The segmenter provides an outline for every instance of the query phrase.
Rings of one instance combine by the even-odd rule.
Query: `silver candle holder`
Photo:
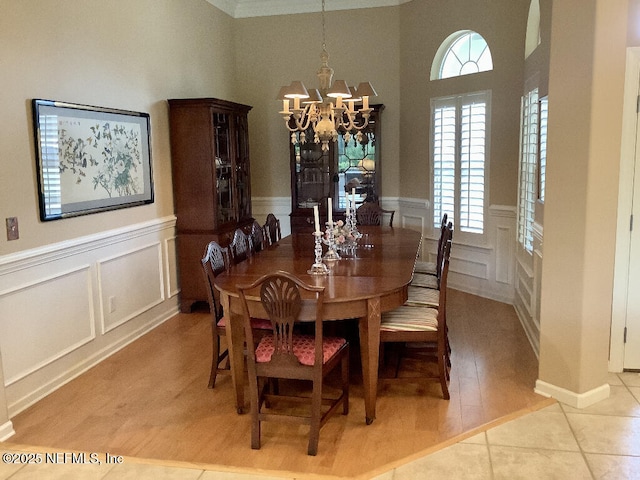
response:
[[[317,231],[312,233],[315,237],[315,245],[314,247],[315,261],[307,273],[311,275],[329,275],[329,268],[322,261],[322,232]]]

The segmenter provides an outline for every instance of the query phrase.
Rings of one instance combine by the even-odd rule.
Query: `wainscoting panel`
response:
[[[105,333],[130,320],[157,305],[161,304],[164,299],[164,289],[160,243],[155,244],[131,251],[97,262],[101,304],[102,308],[102,326],[101,333]]]
[[[165,283],[167,287],[167,297],[169,298],[176,297],[179,293],[178,274],[178,270],[176,256],[172,253],[176,251],[176,237],[174,236],[165,240],[164,250],[165,262],[164,273],[165,271]]]
[[[2,351],[5,383],[10,385],[87,343],[95,338],[90,274],[88,266],[82,266],[77,270],[42,279],[31,284],[0,293],[0,351]]]
[[[171,216],[0,257],[0,352],[3,361],[0,388],[4,389],[9,417],[18,413],[172,316],[178,312],[175,248],[175,217]]]
[[[534,222],[533,229],[533,252],[529,253],[521,246],[517,245],[516,264],[516,286],[513,304],[524,330],[528,337],[534,351],[537,356],[539,355],[540,328],[539,321],[540,289],[542,257],[542,226]]]
[[[500,252],[508,252],[508,255],[499,255],[496,259],[496,280],[497,282],[509,285],[512,283],[512,272],[513,244],[513,232],[511,228],[500,226],[498,226],[496,230],[496,250]]]

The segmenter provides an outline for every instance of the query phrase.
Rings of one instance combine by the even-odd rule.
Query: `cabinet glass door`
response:
[[[332,194],[331,189],[333,184],[331,180],[331,158],[330,151],[322,152],[320,144],[313,143],[313,132],[310,128],[306,133],[307,142],[303,143],[299,142],[293,145],[293,149],[295,170],[295,192],[294,199],[296,203],[293,208],[311,208],[317,205],[321,205],[323,200]]]
[[[218,223],[224,223],[234,219],[232,184],[233,180],[233,167],[231,147],[229,136],[229,115],[220,113],[214,113],[214,139],[216,156],[215,160],[216,166],[216,190],[218,207],[217,210]]]
[[[376,176],[376,139],[373,130],[368,129],[359,137],[352,136],[347,143],[344,139],[344,135],[341,134],[337,142],[338,162],[338,169],[337,173],[338,179],[337,197],[338,208],[346,209],[346,194],[350,195],[354,188],[356,205],[366,200],[377,201]]]
[[[249,156],[248,132],[247,117],[238,115],[235,118],[236,125],[235,154],[236,152],[235,169],[235,180],[237,208],[239,218],[251,217]]]

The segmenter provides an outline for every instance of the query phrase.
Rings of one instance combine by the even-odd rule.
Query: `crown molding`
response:
[[[318,0],[297,0],[293,2],[290,0],[207,0],[208,2],[234,18],[244,18],[264,16],[284,15],[319,12],[321,11],[321,2]],[[413,0],[326,0],[325,10],[329,11],[396,6]]]

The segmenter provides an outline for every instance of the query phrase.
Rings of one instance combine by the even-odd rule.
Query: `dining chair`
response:
[[[221,353],[221,346],[220,337],[226,335],[226,321],[220,300],[220,293],[214,286],[214,279],[220,274],[226,271],[229,265],[228,254],[228,249],[221,247],[216,241],[211,241],[207,246],[203,257],[201,261],[211,317],[212,343],[212,358],[211,371],[208,386],[210,388],[214,388],[216,379],[218,373],[229,373],[230,369],[228,359],[228,350],[224,349]],[[261,330],[265,331],[271,328],[271,321],[260,319],[252,319],[252,328],[254,331]]]
[[[343,414],[348,414],[349,392],[349,344],[345,338],[323,336],[324,287],[309,285],[288,272],[278,271],[263,276],[250,284],[237,286],[244,313],[244,326],[247,339],[247,361],[252,422],[251,435],[251,447],[258,450],[261,445],[261,422],[279,420],[310,425],[308,448],[308,455],[317,455],[320,429],[341,405]],[[273,389],[271,380],[292,379],[311,382],[311,395],[299,395],[294,391],[288,394],[281,388]],[[250,318],[254,315],[263,315],[265,311],[272,324],[272,331],[256,343],[251,335]],[[325,377],[339,366],[341,373],[340,386],[330,396],[323,385]],[[294,325],[302,322],[311,324],[313,334],[301,334],[294,332]],[[306,412],[282,408],[282,403],[306,404]]]
[[[235,265],[251,257],[253,253],[251,237],[244,233],[243,229],[237,228],[234,233],[232,240],[228,247],[230,255],[231,262]]]
[[[388,210],[382,209],[378,203],[374,202],[364,202],[356,209],[356,220],[359,225],[382,225],[383,217],[385,215],[389,215],[389,226],[392,227],[395,213],[395,210]]]
[[[406,304],[388,312],[383,313],[381,318],[380,335],[381,345],[392,342],[403,344],[400,362],[403,356],[427,360],[435,358],[438,370],[437,378],[439,379],[444,400],[450,398],[448,387],[451,365],[446,318],[446,289],[449,266],[449,258],[447,254],[442,266],[441,286],[439,293],[439,307],[435,308],[425,305],[416,305]],[[451,243],[449,239],[444,248],[450,250]],[[414,348],[407,348],[407,344],[413,344]]]
[[[263,250],[266,246],[266,241],[263,228],[258,222],[259,221],[254,220],[252,224],[251,229],[249,234],[251,241],[251,247],[253,253],[257,253]]]
[[[421,261],[417,261],[414,268],[414,272],[423,274],[438,275],[439,270],[437,266],[441,261],[441,252],[443,244],[443,240],[447,226],[447,222],[448,214],[444,213],[441,219],[440,232],[437,247],[437,257],[436,262]]]
[[[444,259],[445,249],[447,242],[452,240],[453,230],[452,222],[448,222],[441,235],[439,249],[437,253],[436,265],[437,267],[435,273],[422,273],[414,271],[413,277],[410,285],[416,287],[421,287],[439,290],[440,288],[440,278],[442,270],[442,263]]]
[[[273,213],[269,213],[266,218],[265,223],[263,227],[265,233],[265,237],[269,245],[273,245],[277,243],[281,240],[281,232],[280,221]]]

